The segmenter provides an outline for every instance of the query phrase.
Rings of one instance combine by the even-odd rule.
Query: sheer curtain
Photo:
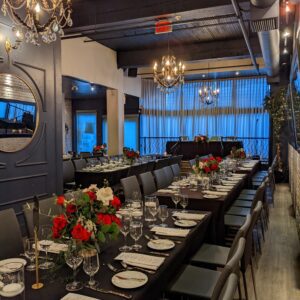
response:
[[[181,136],[187,136],[190,140],[196,135],[201,134],[209,136],[237,137],[243,139],[246,149],[253,154],[258,154],[267,157],[268,153],[269,123],[269,114],[263,110],[263,100],[269,89],[267,82],[265,77],[255,77],[244,79],[231,79],[225,80],[189,82],[178,88],[175,92],[167,94],[161,93],[152,80],[143,80],[142,87],[142,96],[139,104],[143,107],[141,118],[141,136],[144,141],[159,137],[174,138]],[[220,89],[219,99],[216,103],[210,106],[203,105],[199,100],[198,91],[203,84],[215,86]],[[165,143],[161,143],[157,152],[164,152]]]

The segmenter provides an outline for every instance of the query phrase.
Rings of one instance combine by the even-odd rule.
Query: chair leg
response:
[[[239,300],[242,300],[242,295],[241,288],[240,279],[238,279],[238,290]]]
[[[248,293],[246,279],[245,272],[242,272],[243,282],[245,294],[245,299],[248,300]]]
[[[259,253],[262,254],[262,249],[260,240],[258,227],[256,223],[255,227],[256,229],[256,237],[259,250]]]
[[[265,233],[264,235],[265,231],[264,224],[262,216],[262,213],[260,216],[260,224],[263,240],[264,242],[265,240]]]
[[[254,291],[255,297],[256,300],[258,299],[257,296],[256,285],[254,272],[253,265],[252,256],[250,259],[250,263],[252,278]]]

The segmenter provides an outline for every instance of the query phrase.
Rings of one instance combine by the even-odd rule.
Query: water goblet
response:
[[[83,269],[84,271],[90,278],[87,284],[87,285],[91,287],[95,287],[100,284],[94,279],[94,275],[98,272],[100,267],[99,260],[99,256],[95,248],[91,250],[85,251],[83,253]]]
[[[133,250],[138,251],[142,248],[142,246],[138,244],[137,243],[137,242],[140,238],[142,236],[143,228],[143,224],[141,222],[135,221],[131,221],[130,226],[130,235],[134,241],[134,245],[132,247]]]
[[[35,240],[32,238],[27,238],[25,241],[25,254],[27,258],[28,258],[30,263],[26,268],[27,271],[34,271],[36,270],[36,266],[34,262],[35,260],[35,249],[34,244],[35,246]]]
[[[158,216],[162,223],[159,225],[162,227],[168,227],[166,226],[168,225],[163,222],[167,219],[169,214],[168,213],[168,209],[166,205],[160,205],[158,209]]]
[[[130,225],[131,219],[130,215],[126,214],[122,214],[120,218],[121,220],[121,224],[120,231],[124,237],[124,246],[120,247],[118,251],[125,252],[132,250],[132,248],[131,247],[127,245],[127,237],[130,230]]]
[[[40,227],[39,234],[40,238],[39,239],[39,246],[40,246],[42,250],[44,250],[46,255],[46,259],[44,263],[40,264],[39,268],[45,270],[49,269],[54,267],[56,265],[52,262],[48,261],[48,251],[50,247],[54,242],[52,239],[52,230],[51,226],[47,225],[44,225]]]
[[[172,196],[172,200],[175,205],[175,209],[177,209],[178,204],[181,200],[180,194],[175,194]]]
[[[183,209],[182,211],[183,213],[187,212],[186,209],[186,208],[188,205],[188,197],[187,195],[183,195],[182,193],[181,198],[180,205],[181,205]]]

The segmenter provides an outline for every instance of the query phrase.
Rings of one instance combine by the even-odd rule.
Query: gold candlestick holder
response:
[[[32,285],[32,289],[38,290],[36,289],[41,289],[44,285],[43,283],[39,282],[39,258],[38,241],[37,229],[36,226],[34,230],[35,248],[35,253],[36,263],[35,261],[36,269],[36,282]]]

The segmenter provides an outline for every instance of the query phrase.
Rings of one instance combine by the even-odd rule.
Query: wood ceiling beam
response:
[[[249,57],[249,52],[245,43],[244,39],[216,41],[210,42],[189,44],[177,46],[176,47],[172,46],[171,53],[175,55],[178,61],[189,62],[211,59],[223,59],[245,57]],[[162,56],[167,54],[167,48],[156,48],[152,49],[139,50],[125,51],[118,51],[117,56],[118,68],[136,68],[146,66],[152,66],[155,61],[159,61]],[[250,40],[254,55],[261,55],[261,50],[257,37],[252,37]]]
[[[82,0],[73,1],[73,13],[72,17],[74,22],[74,26],[66,31],[68,34],[77,32],[81,29],[95,28],[96,25],[107,24],[115,22],[129,21],[135,19],[160,16],[200,9],[213,8],[217,6],[221,6],[230,5],[230,0],[152,0],[112,0],[108,1]],[[245,0],[240,0],[237,2],[245,2]]]

